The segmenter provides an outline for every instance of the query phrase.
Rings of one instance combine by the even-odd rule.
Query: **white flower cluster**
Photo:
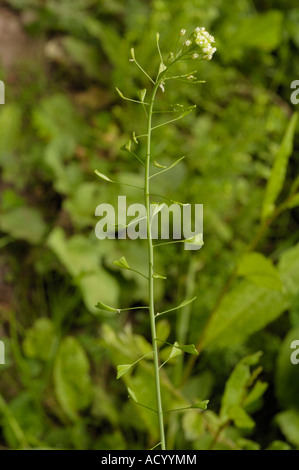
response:
[[[217,49],[211,45],[216,42],[215,41],[214,37],[207,32],[204,27],[197,27],[191,35],[189,39],[184,42],[184,46],[190,48],[190,51],[192,51],[192,58],[195,59],[200,57],[204,60],[211,60],[213,56]]]

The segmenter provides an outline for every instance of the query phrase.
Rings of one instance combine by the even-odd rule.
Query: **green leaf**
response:
[[[246,412],[241,406],[235,405],[237,406],[232,406],[229,411],[229,413],[230,417],[236,426],[237,427],[241,429],[250,429],[254,428],[255,424],[253,420]]]
[[[113,312],[118,313],[120,313],[121,310],[116,308],[114,308],[103,303],[99,301],[95,306],[97,309]]]
[[[117,379],[121,378],[124,374],[130,370],[133,364],[125,364],[121,365],[118,365],[117,368]]]
[[[9,234],[14,238],[24,240],[30,243],[35,244],[40,243],[46,231],[47,227],[39,211],[33,207],[25,206],[15,207],[8,211],[1,214],[0,223],[0,230]]]
[[[113,262],[114,265],[122,269],[126,269],[131,270],[131,268],[128,263],[125,257],[123,256],[118,260]]]
[[[90,405],[92,396],[92,387],[89,363],[88,359],[84,350],[78,341],[73,337],[66,337],[62,342],[58,351],[54,367],[54,385],[56,397],[60,405],[69,418],[75,421],[79,418],[79,412],[85,409]]]
[[[295,193],[297,194],[292,195],[288,200],[286,204],[286,207],[290,209],[292,209],[298,206],[299,206],[299,193]]]
[[[26,331],[25,338],[23,344],[23,348],[25,355],[29,358],[39,359],[43,361],[48,361],[51,357],[52,352],[55,338],[55,331],[53,323],[47,318],[41,318],[36,320],[32,328]]]
[[[252,389],[247,396],[244,402],[244,406],[246,409],[250,407],[260,400],[261,398],[264,394],[268,387],[268,384],[259,380],[254,384],[254,385]]]
[[[298,113],[294,113],[289,123],[280,147],[275,157],[274,163],[266,189],[262,210],[262,219],[264,220],[272,214],[275,208],[275,202],[283,187],[286,175],[289,158],[292,154],[294,137],[298,118]]]
[[[275,440],[265,449],[268,450],[292,450],[292,447],[285,442],[284,441],[276,440]]]
[[[214,349],[231,346],[245,341],[247,337],[260,330],[280,316],[291,304],[293,298],[299,293],[299,244],[294,247],[284,252],[281,257],[278,266],[278,270],[280,274],[283,286],[283,291],[278,291],[255,285],[246,280],[240,282],[227,293],[218,307],[207,328],[200,347]]]
[[[133,102],[135,103],[146,104],[148,105],[148,103],[145,103],[147,102],[131,99],[129,98],[124,96],[122,92],[116,87],[116,90],[119,96],[123,99],[127,101]]]
[[[167,278],[167,277],[157,274],[153,274],[153,278],[155,279],[159,279],[166,280]]]
[[[205,400],[201,401],[190,406],[191,409],[199,409],[206,410],[208,406],[209,400]]]
[[[226,384],[224,393],[222,397],[221,403],[220,418],[223,423],[232,418],[231,410],[235,407],[241,405],[246,389],[246,387],[249,382],[250,376],[250,371],[249,366],[245,364],[242,361],[237,364],[229,378]]]
[[[251,253],[245,254],[240,260],[237,267],[238,275],[245,277],[256,285],[261,286],[280,291],[282,288],[282,284],[279,272],[274,266],[271,260],[267,258],[260,253],[252,252]]]
[[[102,179],[109,182],[113,182],[110,178],[105,175],[97,170],[95,170],[95,174],[98,176]]]
[[[277,415],[275,419],[279,426],[281,431],[290,443],[297,447],[299,446],[299,411],[293,410],[289,410],[281,412]]]
[[[83,300],[87,308],[93,313],[98,314],[98,310],[94,307],[100,297],[103,302],[108,305],[113,304],[118,302],[119,288],[118,283],[112,275],[102,268],[101,258],[110,249],[111,245],[109,240],[104,240],[99,243],[97,239],[92,240],[82,235],[75,235],[67,239],[64,232],[61,227],[56,227],[51,233],[47,241],[47,245],[56,255],[61,263],[70,274],[75,282],[81,290]]]
[[[132,398],[135,403],[139,403],[137,399],[136,395],[131,388],[128,387],[127,389],[130,397]]]
[[[174,343],[170,352],[170,354],[167,360],[167,361],[182,354],[182,350],[176,346],[179,343]]]
[[[182,420],[182,426],[186,440],[191,441],[195,441],[203,434],[204,430],[203,415],[202,413],[194,412],[187,412],[189,413],[184,413]]]
[[[227,35],[227,39],[224,43],[221,52],[227,60],[247,53],[246,48],[255,48],[267,51],[270,51],[274,49],[278,46],[282,36],[282,26],[283,16],[281,11],[270,10],[265,13],[261,13],[248,16],[238,19],[232,32],[230,24],[229,31],[226,31]]]

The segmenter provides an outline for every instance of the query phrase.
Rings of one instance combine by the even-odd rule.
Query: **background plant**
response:
[[[298,369],[289,362],[289,343],[298,337],[298,210],[295,199],[299,157],[294,108],[290,103],[290,82],[298,77],[298,8],[294,1],[255,2],[242,0],[233,7],[222,0],[173,2],[161,1],[87,1],[12,1],[2,3],[21,19],[34,46],[40,45],[41,57],[34,51],[34,61],[11,46],[12,64],[5,65],[1,78],[7,83],[7,104],[0,109],[1,229],[0,337],[6,342],[8,361],[5,368],[1,367],[1,445],[12,448],[39,447],[113,449],[150,448],[158,442],[156,416],[127,399],[127,385],[148,404],[155,406],[146,392],[152,385],[151,362],[146,360],[136,366],[135,373],[115,382],[116,365],[133,361],[150,351],[149,325],[145,311],[104,317],[93,307],[99,299],[109,305],[142,306],[148,303],[146,280],[125,269],[119,272],[113,261],[123,256],[140,271],[147,265],[143,247],[126,241],[98,243],[93,234],[95,201],[114,200],[121,191],[133,203],[137,193],[132,189],[99,184],[93,176],[96,168],[123,181],[142,186],[143,178],[137,159],[128,172],[126,153],[117,150],[127,141],[127,134],[141,122],[144,111],[128,103],[126,108],[115,93],[116,85],[129,96],[148,85],[127,59],[131,47],[144,63],[154,65],[148,72],[154,76],[156,51],[151,38],[161,30],[161,49],[172,43],[183,24],[192,28],[201,23],[216,36],[218,52],[212,62],[202,62],[200,75],[207,83],[201,86],[181,83],[178,92],[176,83],[168,84],[168,100],[174,104],[184,97],[184,106],[198,105],[193,114],[169,127],[156,130],[156,160],[167,166],[176,159],[178,147],[187,158],[152,189],[171,198],[175,189],[181,200],[205,204],[205,247],[192,257],[176,244],[157,251],[156,273],[168,272],[168,281],[157,284],[157,309],[170,307],[197,294],[197,300],[161,322],[159,336],[172,344],[176,341],[200,346],[200,360],[193,364],[183,355],[167,367],[176,387],[191,402],[209,398],[209,410],[202,414],[195,410],[168,416],[167,446],[178,449],[298,448]],[[172,408],[182,401],[167,382]],[[242,390],[233,404],[229,402],[235,390]]]

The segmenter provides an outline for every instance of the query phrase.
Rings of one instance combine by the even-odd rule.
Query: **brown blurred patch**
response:
[[[43,39],[32,39],[25,31],[20,17],[15,13],[4,7],[0,7],[0,60],[1,64],[5,70],[10,71],[16,66],[29,60],[36,59],[41,60],[43,56]]]

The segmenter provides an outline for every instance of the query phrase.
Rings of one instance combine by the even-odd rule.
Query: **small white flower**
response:
[[[180,30],[180,36],[184,36],[186,32],[186,28],[185,30],[184,28]]]
[[[194,59],[195,59],[199,57],[200,56],[196,53],[195,53],[191,56],[193,60]]]
[[[189,39],[185,41],[185,46],[187,46],[187,47],[191,45],[191,39],[190,41]]]

